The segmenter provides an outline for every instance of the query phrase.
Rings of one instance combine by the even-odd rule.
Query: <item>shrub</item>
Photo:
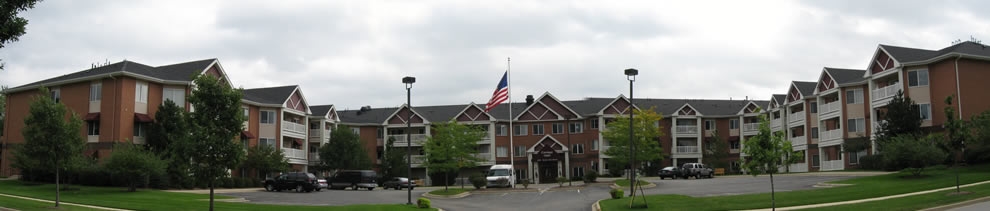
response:
[[[485,176],[481,174],[477,173],[470,175],[469,179],[472,184],[476,189],[480,189],[482,187],[486,186],[487,181]]]
[[[509,185],[509,180],[506,178],[502,177],[496,180],[496,184],[500,185],[501,186],[505,186]]]
[[[933,135],[923,138],[918,138],[908,135],[903,135],[897,137],[885,144],[884,149],[883,159],[886,166],[897,169],[903,169],[915,176],[921,175],[925,167],[931,166],[937,164],[945,159],[947,154],[932,143],[940,141],[937,135]]]
[[[431,202],[430,200],[426,198],[421,197],[417,199],[417,207],[420,208],[431,208]]]
[[[615,177],[621,177],[624,169],[614,167],[607,170],[610,176]]]
[[[621,199],[624,195],[624,191],[621,189],[612,189],[609,191],[609,195],[610,193],[612,199]]]
[[[565,177],[558,177],[557,179],[556,177],[556,182],[558,183],[560,187],[562,187],[564,183],[568,181],[569,180]]]
[[[530,180],[528,179],[521,179],[521,181],[520,181],[524,188],[524,189],[527,188],[528,188],[529,183],[530,185]]]
[[[598,173],[596,171],[592,170],[586,172],[583,178],[584,182],[587,183],[595,183],[598,177]]]
[[[859,164],[858,164],[861,169],[872,170],[882,170],[883,168],[883,161],[881,155],[867,155],[859,158]]]
[[[227,177],[229,178],[224,178],[222,179],[224,184],[223,185],[224,188],[233,188],[235,186],[233,178]]]

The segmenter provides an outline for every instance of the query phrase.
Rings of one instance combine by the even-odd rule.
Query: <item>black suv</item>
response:
[[[377,175],[375,171],[369,170],[342,170],[337,172],[332,177],[327,177],[327,181],[329,184],[329,189],[343,189],[350,187],[354,190],[361,188],[365,188],[369,190],[372,190],[377,187]]]
[[[317,177],[313,173],[299,172],[291,172],[280,175],[273,179],[269,179],[265,181],[265,189],[268,191],[294,190],[297,192],[310,192],[320,187],[319,186]]]

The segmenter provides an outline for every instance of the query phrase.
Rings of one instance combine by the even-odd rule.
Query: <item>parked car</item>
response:
[[[316,189],[316,191],[321,191],[319,190],[324,189],[328,188],[328,185],[327,180],[323,179],[318,179],[318,185]]]
[[[513,169],[511,165],[492,165],[489,170],[486,177],[486,188],[497,187],[513,187],[515,183],[514,178],[514,174]]]
[[[319,186],[316,176],[312,173],[300,172],[290,172],[278,176],[272,179],[266,179],[264,188],[268,191],[295,190],[297,192],[310,192],[317,189]]]
[[[409,180],[408,178],[402,177],[394,177],[384,182],[382,186],[384,190],[385,189],[393,188],[396,190],[400,190],[404,188],[409,188],[410,190],[414,189],[417,185],[414,181]]]
[[[371,170],[342,170],[337,172],[332,176],[327,178],[329,185],[329,189],[343,189],[350,187],[354,190],[361,188],[365,188],[368,190],[372,190],[377,187],[377,173]]]
[[[662,181],[665,178],[670,178],[675,179],[683,176],[682,170],[679,168],[674,166],[671,166],[663,168],[657,173]]]
[[[682,171],[682,178],[686,179],[689,177],[693,176],[697,179],[703,177],[713,178],[715,172],[710,168],[700,163],[687,163],[682,165],[681,169]]]

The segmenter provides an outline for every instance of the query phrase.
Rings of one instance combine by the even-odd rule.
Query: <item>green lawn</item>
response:
[[[822,208],[806,209],[804,210],[827,211],[842,211],[855,210],[859,211],[864,210],[886,211],[917,210],[945,205],[988,196],[990,196],[990,184],[984,184],[976,186],[961,188],[961,191],[967,191],[972,193],[961,195],[947,195],[956,191],[954,190],[944,191],[926,194],[897,198],[885,200],[827,207]]]
[[[75,186],[81,189],[77,191],[61,191],[61,201],[82,204],[115,208],[141,210],[204,210],[209,207],[208,194],[177,193],[154,190],[140,190],[136,192],[125,192],[124,188],[114,187],[99,187]],[[226,202],[215,202],[216,209],[221,210],[274,210],[278,209],[285,210],[364,210],[423,210],[407,205],[362,205],[340,206],[302,206],[272,205]],[[32,185],[25,185],[19,181],[0,181],[0,193],[50,200],[54,200],[54,184]],[[216,199],[231,198],[229,197],[216,195]]]
[[[48,203],[22,199],[3,196],[0,196],[0,207],[15,209],[24,211],[39,210],[51,210],[55,203]],[[80,211],[84,211],[97,210],[88,208],[65,205],[60,203],[59,210]]]
[[[629,187],[630,185],[630,183],[628,179],[620,179],[614,181],[615,184],[621,187]],[[640,186],[645,186],[651,184],[650,182],[642,180],[638,180],[640,184]]]
[[[440,189],[434,190],[429,192],[430,194],[437,195],[447,196],[454,195],[470,191],[469,189],[453,188],[449,188],[449,189],[445,191],[446,190],[442,188]]]
[[[777,207],[782,207],[852,200],[892,195],[949,187],[955,184],[955,171],[944,169],[930,169],[925,172],[925,178],[903,178],[908,174],[900,173],[858,178],[834,182],[853,185],[840,187],[784,192],[776,193],[776,201]],[[752,194],[728,196],[706,197],[695,197],[667,194],[646,196],[651,209],[678,210],[732,210],[770,208],[770,193]],[[973,183],[990,179],[990,165],[969,166],[961,171],[960,180],[963,184]],[[603,210],[613,211],[618,210],[628,210],[628,198],[603,200],[601,204]]]

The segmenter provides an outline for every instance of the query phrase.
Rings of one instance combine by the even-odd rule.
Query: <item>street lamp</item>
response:
[[[638,69],[629,68],[624,70],[625,76],[626,74],[629,81],[629,92],[630,94],[629,99],[630,105],[628,110],[629,112],[629,131],[630,165],[630,192],[630,196],[633,196],[635,192],[636,183],[637,185],[635,171],[636,171],[635,164],[635,153],[634,149],[635,147],[633,127],[634,126],[633,121],[633,83],[635,80],[636,75],[638,75]]]
[[[410,95],[412,84],[415,83],[415,77],[406,76],[402,78],[402,83],[404,83],[407,91],[407,107],[409,110],[410,117],[406,118],[407,125],[405,133],[406,133],[407,151],[407,178],[407,182],[411,182],[411,138],[411,120],[413,113],[412,111]],[[411,200],[411,194],[412,186],[408,186],[407,183],[407,205],[412,205]]]

